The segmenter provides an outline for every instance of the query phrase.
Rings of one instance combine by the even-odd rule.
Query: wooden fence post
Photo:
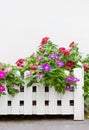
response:
[[[77,87],[74,92],[74,120],[84,120],[84,102],[83,91],[84,93],[82,86],[83,88],[84,82],[84,71],[82,67],[82,69],[80,68],[75,68],[74,71],[75,77],[76,77],[81,80],[78,82],[77,83]]]

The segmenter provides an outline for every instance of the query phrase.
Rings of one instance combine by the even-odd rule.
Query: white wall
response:
[[[6,62],[15,63],[15,61],[19,58],[26,57],[33,53],[36,49],[40,42],[42,37],[48,36],[55,43],[60,45],[58,46],[67,46],[70,42],[74,41],[78,43],[79,43],[79,47],[81,52],[85,54],[89,53],[89,46],[88,48],[89,40],[89,0],[0,0],[0,61],[2,62]]]

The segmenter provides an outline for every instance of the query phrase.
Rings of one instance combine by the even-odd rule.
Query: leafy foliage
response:
[[[21,76],[19,70],[17,66],[13,66],[9,64],[2,63],[1,62],[0,67],[1,72],[5,73],[5,77],[4,78],[0,78],[0,86],[1,88],[2,84],[5,89],[3,89],[7,91],[0,91],[0,94],[4,94],[8,93],[13,96],[17,93],[18,93],[20,89],[23,85],[23,79],[22,81]]]
[[[31,84],[37,83],[46,86],[54,87],[57,92],[62,93],[64,94],[66,90],[69,91],[73,90],[76,86],[76,82],[80,81],[79,80],[77,76],[76,78],[74,75],[74,69],[79,67],[83,67],[80,65],[81,59],[81,55],[78,50],[78,44],[74,42],[70,43],[68,49],[61,47],[59,49],[58,45],[55,44],[51,41],[50,41],[48,37],[44,37],[46,38],[43,38],[40,44],[37,49],[37,51],[30,56],[29,56],[25,58],[18,59],[15,66],[10,64],[0,63],[0,94],[5,94],[7,93],[13,96],[17,93],[18,93],[21,88],[24,86],[23,77],[25,82],[25,79],[27,83],[27,87],[29,87],[33,85]]]
[[[59,48],[58,45],[55,44],[50,41],[48,37],[44,38],[43,38],[35,54],[34,52],[31,56],[27,57],[23,60],[25,63],[25,64],[22,68],[20,65],[20,70],[22,75],[23,75],[25,71],[25,80],[29,81],[28,82],[27,86],[29,87],[30,86],[34,83],[44,84],[42,85],[47,86],[54,87],[57,92],[61,93],[65,93],[66,90],[70,91],[72,89],[76,86],[76,82],[79,80],[73,81],[67,81],[67,77],[69,76],[73,76],[74,78],[74,72],[73,74],[74,68],[76,68],[81,67],[79,63],[80,61],[81,63],[81,55],[78,50],[77,44],[73,42],[70,44],[68,49],[67,49],[63,47]],[[76,79],[78,78],[76,77],[75,77]]]
[[[89,112],[89,55],[88,53],[84,59],[83,58],[84,71],[84,86],[83,87],[84,91],[84,95],[85,107],[85,111],[88,112]]]

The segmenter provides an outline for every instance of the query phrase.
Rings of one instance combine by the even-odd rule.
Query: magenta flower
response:
[[[30,70],[37,70],[38,66],[32,65],[30,66]]]
[[[42,40],[40,44],[40,46],[44,46],[44,44],[46,44],[49,39],[49,37],[46,37],[42,38]]]
[[[5,91],[5,87],[4,86],[0,86],[0,92],[4,92]]]
[[[52,54],[48,57],[51,59],[59,60],[59,58],[56,54]]]
[[[24,59],[22,58],[21,58],[16,61],[16,65],[20,67],[24,67],[26,64]]]
[[[73,82],[76,82],[80,81],[78,78],[74,77]]]
[[[70,91],[71,89],[70,85],[66,84],[66,90]]]
[[[6,75],[5,72],[1,71],[0,72],[0,78],[3,79],[7,76]]]
[[[57,65],[63,67],[64,66],[64,62],[62,61],[61,61],[57,63]]]
[[[41,66],[44,70],[44,72],[49,72],[50,70],[50,65],[48,63],[44,63],[42,64],[41,65]]]
[[[78,78],[70,76],[67,76],[66,79],[68,82],[76,82],[80,81]]]
[[[73,77],[71,76],[67,76],[66,79],[68,82],[73,82]]]

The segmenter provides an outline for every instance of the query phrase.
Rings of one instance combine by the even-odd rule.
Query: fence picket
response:
[[[84,74],[83,69],[79,68],[78,68],[74,70],[75,76],[76,78],[77,76],[80,80],[81,81],[77,83],[77,86],[74,92],[70,92],[66,91],[66,92],[64,95],[56,92],[52,86],[52,88],[45,86],[41,86],[37,84],[33,84],[32,86],[27,88],[25,83],[24,88],[24,92],[21,92],[15,95],[15,97],[12,97],[8,95],[1,95],[0,100],[0,115],[9,115],[7,114],[14,115],[21,115],[19,114],[28,115],[47,115],[51,114],[62,115],[70,115],[70,114],[74,115],[74,120],[84,120],[84,104],[83,91],[82,87],[84,82]]]

